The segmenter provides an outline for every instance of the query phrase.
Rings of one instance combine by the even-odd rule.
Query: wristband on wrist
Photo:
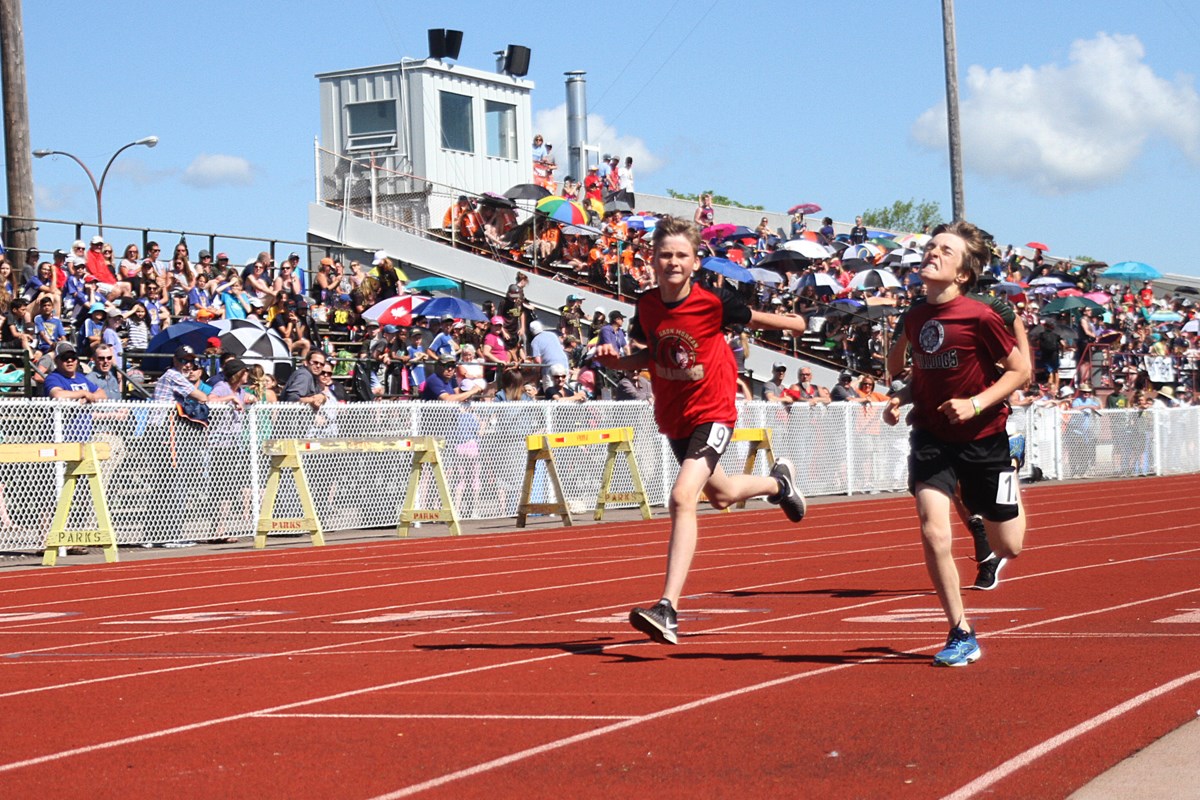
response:
[[[983,409],[981,404],[977,396],[970,398],[975,412],[975,416],[979,416]]]

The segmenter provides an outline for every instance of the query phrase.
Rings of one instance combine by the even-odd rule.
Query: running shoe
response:
[[[789,520],[794,523],[800,522],[806,514],[806,500],[796,485],[793,464],[787,458],[781,458],[776,461],[769,474],[772,478],[776,479],[780,487],[778,493],[767,497],[768,502],[781,506]]]
[[[972,515],[967,521],[966,525],[973,539],[975,552],[974,561],[982,563],[992,556],[992,552],[988,542],[984,522],[981,516],[977,515]]]
[[[998,586],[1000,569],[1008,562],[1006,558],[998,558],[993,555],[979,563],[976,580],[972,587],[973,589],[987,591],[994,589]]]
[[[653,640],[662,644],[678,644],[677,614],[670,601],[664,598],[655,605],[649,608],[635,607],[630,613],[629,619],[633,627],[649,636]]]
[[[934,656],[933,666],[960,667],[965,666],[977,660],[981,655],[981,650],[977,642],[974,629],[964,630],[956,625],[950,631],[945,648]]]

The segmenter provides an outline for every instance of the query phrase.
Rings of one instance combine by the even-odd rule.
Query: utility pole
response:
[[[950,166],[952,190],[952,219],[956,221],[965,219],[965,207],[962,170],[961,137],[958,98],[958,86],[955,29],[953,0],[942,0],[945,72]]]
[[[34,213],[32,163],[23,41],[21,0],[0,0],[0,82],[2,86],[8,209],[9,219],[5,223],[4,244],[9,250],[20,252],[13,260],[17,265],[23,263],[26,249],[36,248],[36,229],[33,221]]]

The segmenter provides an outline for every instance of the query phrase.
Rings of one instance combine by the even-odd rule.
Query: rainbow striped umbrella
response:
[[[589,219],[588,215],[579,203],[560,196],[551,195],[543,198],[536,203],[536,210],[557,221],[573,225],[579,225],[587,223]]]

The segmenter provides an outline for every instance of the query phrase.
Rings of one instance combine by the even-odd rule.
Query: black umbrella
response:
[[[514,209],[516,205],[513,199],[491,192],[485,192],[479,197],[478,202],[482,205],[487,205],[495,207],[510,209]]]
[[[614,198],[604,203],[604,209],[606,213],[617,212],[615,211],[628,212],[632,212],[633,209],[631,204],[624,199],[618,199]]]
[[[544,187],[528,183],[514,185],[503,193],[503,196],[513,200],[538,200],[551,195],[550,191]]]
[[[753,266],[770,269],[779,272],[802,271],[812,265],[812,260],[790,250],[778,250],[769,254]]]
[[[843,268],[856,272],[860,272],[866,269],[874,268],[876,266],[864,259],[856,258],[852,258],[842,261]]]
[[[1200,290],[1194,287],[1188,286],[1180,286],[1175,289],[1175,293],[1179,294],[1200,295]]]

